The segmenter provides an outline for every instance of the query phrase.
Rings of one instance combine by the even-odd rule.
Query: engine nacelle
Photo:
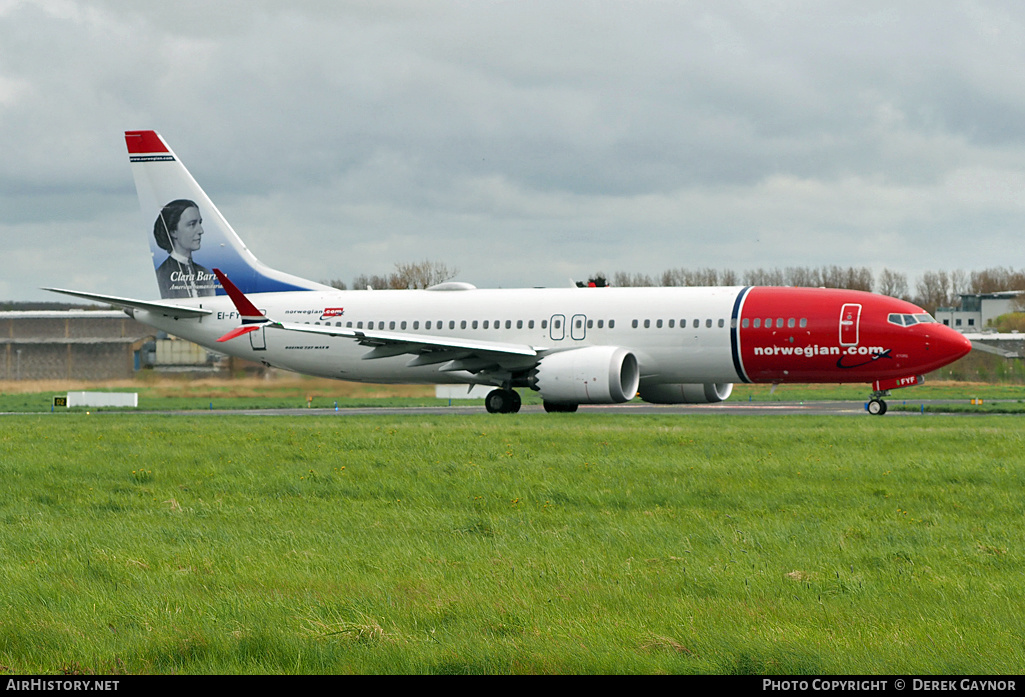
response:
[[[590,346],[552,354],[541,359],[530,380],[531,386],[538,390],[545,401],[560,404],[605,404],[626,402],[636,395],[640,378],[640,370],[636,356],[624,348],[612,346]]]
[[[660,404],[688,404],[715,403],[723,401],[729,397],[732,391],[733,383],[699,383],[697,384],[660,384],[643,386],[640,390],[640,396],[645,402]]]

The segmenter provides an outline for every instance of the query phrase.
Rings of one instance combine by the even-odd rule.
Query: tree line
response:
[[[1025,271],[1004,267],[994,267],[976,271],[926,271],[911,284],[906,273],[885,268],[877,275],[868,267],[847,267],[833,265],[816,267],[761,268],[740,272],[710,268],[696,269],[670,269],[655,277],[618,271],[610,277],[603,273],[595,274],[590,281],[609,279],[608,286],[721,286],[744,285],[844,288],[874,292],[910,301],[933,313],[940,307],[958,306],[962,295],[1025,289]]]
[[[361,274],[354,279],[351,286],[353,290],[419,289],[424,289],[453,279],[459,272],[458,268],[449,266],[441,262],[426,260],[420,262],[404,263],[395,263],[395,271],[385,276]],[[338,279],[328,281],[324,284],[345,291],[348,287],[345,282]]]
[[[961,295],[1025,289],[1025,271],[1006,267],[994,267],[976,271],[955,270],[927,271],[912,281],[905,273],[885,267],[877,275],[868,267],[825,265],[817,267],[794,266],[781,268],[759,268],[739,272],[729,269],[701,268],[696,269],[680,268],[669,269],[656,276],[618,271],[611,275],[599,272],[589,278],[589,283],[598,286],[608,285],[616,287],[764,286],[822,287],[870,291],[910,301],[933,313],[940,307],[958,306]],[[360,275],[353,280],[351,286],[339,280],[328,281],[328,285],[341,289],[422,289],[454,279],[460,271],[441,262],[425,260],[412,263],[396,263],[394,271],[386,275]]]

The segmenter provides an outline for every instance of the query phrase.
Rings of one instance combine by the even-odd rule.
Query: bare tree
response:
[[[910,295],[907,278],[905,274],[894,271],[888,268],[884,268],[880,274],[878,284],[878,292],[884,295],[904,299],[908,299]]]
[[[916,283],[916,293],[915,302],[934,315],[938,307],[948,306],[950,291],[949,274],[945,271],[926,271]]]
[[[352,285],[354,289],[359,290],[370,289],[381,290],[390,288],[389,278],[376,275],[370,275],[362,274],[354,279]]]
[[[648,275],[637,273],[632,275],[628,273],[619,271],[615,273],[613,277],[613,285],[619,287],[654,287],[658,285]]]
[[[760,269],[750,270],[743,273],[743,284],[750,286],[780,286],[785,285],[783,272],[779,269]]]
[[[458,273],[458,269],[449,267],[444,263],[426,260],[415,263],[396,263],[396,270],[389,278],[390,287],[396,289],[423,289],[453,279]]]
[[[1025,290],[1025,272],[1003,267],[995,267],[971,272],[965,292],[978,293],[990,293],[1011,290]]]
[[[396,270],[387,276],[361,274],[353,280],[352,287],[359,290],[366,289],[423,289],[450,280],[458,274],[458,269],[439,262],[426,260],[416,263],[395,263]]]

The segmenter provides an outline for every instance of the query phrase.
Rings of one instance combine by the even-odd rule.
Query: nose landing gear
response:
[[[881,398],[889,395],[889,390],[873,392],[868,403],[866,405],[866,410],[873,415],[884,415],[887,410],[887,403]]]

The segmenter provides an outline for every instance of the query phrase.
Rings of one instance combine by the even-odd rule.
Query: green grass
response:
[[[708,417],[576,415],[353,417],[219,417],[98,414],[4,416],[0,447],[0,665],[12,673],[674,673],[859,674],[1019,673],[1025,660],[1025,607],[1022,434],[1003,418]]]
[[[138,411],[184,411],[304,408],[342,408],[442,406],[483,406],[483,400],[452,400],[435,398],[430,386],[420,389],[418,395],[404,395],[400,392],[411,388],[398,388],[397,394],[389,394],[390,387],[372,386],[354,394],[350,383],[325,380],[310,380],[308,385],[292,382],[281,385],[271,382],[259,389],[241,388],[232,380],[224,380],[223,384],[206,382],[196,385],[184,380],[155,386],[143,382],[136,385],[118,388],[74,388],[102,391],[138,392],[139,398]],[[788,402],[834,400],[866,401],[871,391],[869,386],[860,384],[846,385],[758,385],[736,384],[729,403],[756,402]],[[917,411],[922,400],[961,400],[968,406],[972,398],[982,398],[985,404],[998,400],[1025,400],[1025,386],[1004,384],[928,383],[922,386],[894,391],[887,399],[891,406],[907,401]],[[68,394],[66,389],[38,392],[0,392],[0,413],[39,413],[52,411],[53,396]],[[54,409],[61,412],[122,411],[126,409],[74,407]],[[541,404],[537,392],[519,389],[524,404]]]

